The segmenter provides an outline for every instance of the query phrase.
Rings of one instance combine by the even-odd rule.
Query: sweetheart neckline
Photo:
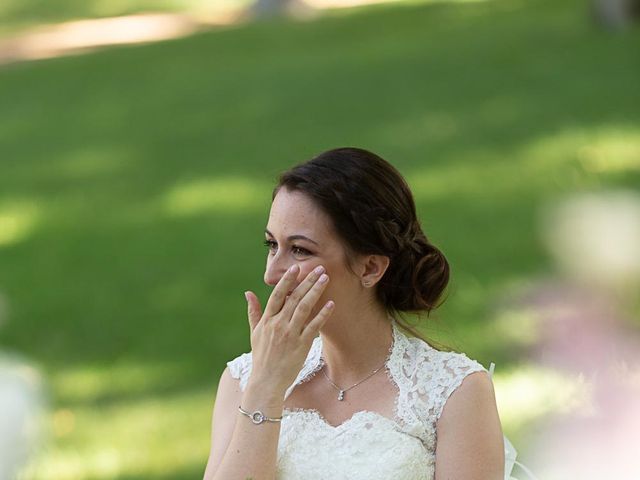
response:
[[[377,418],[390,423],[400,431],[403,431],[398,422],[377,412],[369,410],[361,410],[357,411],[350,417],[338,425],[333,425],[329,423],[319,410],[312,408],[303,408],[299,407],[289,408],[285,407],[282,411],[289,414],[300,413],[309,413],[314,415],[325,426],[332,430],[338,430],[346,428],[346,426],[358,417],[366,415],[372,415]]]

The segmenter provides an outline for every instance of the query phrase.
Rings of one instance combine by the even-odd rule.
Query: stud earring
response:
[[[371,282],[369,281],[365,281],[364,283],[363,281],[363,286],[366,287],[367,287],[371,286]]]

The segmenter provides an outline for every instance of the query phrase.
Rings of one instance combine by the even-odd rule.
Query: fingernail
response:
[[[297,273],[299,269],[299,267],[296,263],[295,265],[291,266],[289,270],[290,273]]]
[[[249,294],[248,296],[249,292],[247,291],[245,291],[244,294],[245,298],[248,303],[249,300]]]
[[[321,275],[318,281],[320,283],[324,283],[328,280],[328,276],[326,274],[322,274],[324,275]]]
[[[324,272],[324,268],[323,266],[319,266],[315,268],[314,271],[317,274],[322,274]]]

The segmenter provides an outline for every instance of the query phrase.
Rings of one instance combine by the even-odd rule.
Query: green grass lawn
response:
[[[271,187],[278,172],[327,148],[349,145],[367,147],[395,164],[412,184],[426,235],[447,254],[453,269],[449,298],[425,332],[462,350],[485,365],[495,360],[497,383],[518,371],[523,358],[494,319],[494,304],[510,288],[553,270],[538,235],[536,221],[539,204],[570,192],[615,187],[640,188],[639,30],[607,34],[588,24],[582,1],[503,1],[368,7],[332,14],[311,23],[272,22],[214,31],[175,41],[0,67],[0,291],[9,305],[9,318],[0,330],[1,348],[21,352],[40,368],[51,391],[51,444],[29,477],[41,479],[189,479],[201,477],[209,448],[210,418],[217,381],[227,361],[250,349],[243,291],[251,288],[266,299],[269,290],[261,282],[265,251],[262,244]],[[508,436],[524,440],[526,427],[514,414],[503,423]]]

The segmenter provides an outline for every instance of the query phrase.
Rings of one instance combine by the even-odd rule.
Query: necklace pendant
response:
[[[341,401],[344,399],[344,390],[340,390],[338,397],[338,400]]]

